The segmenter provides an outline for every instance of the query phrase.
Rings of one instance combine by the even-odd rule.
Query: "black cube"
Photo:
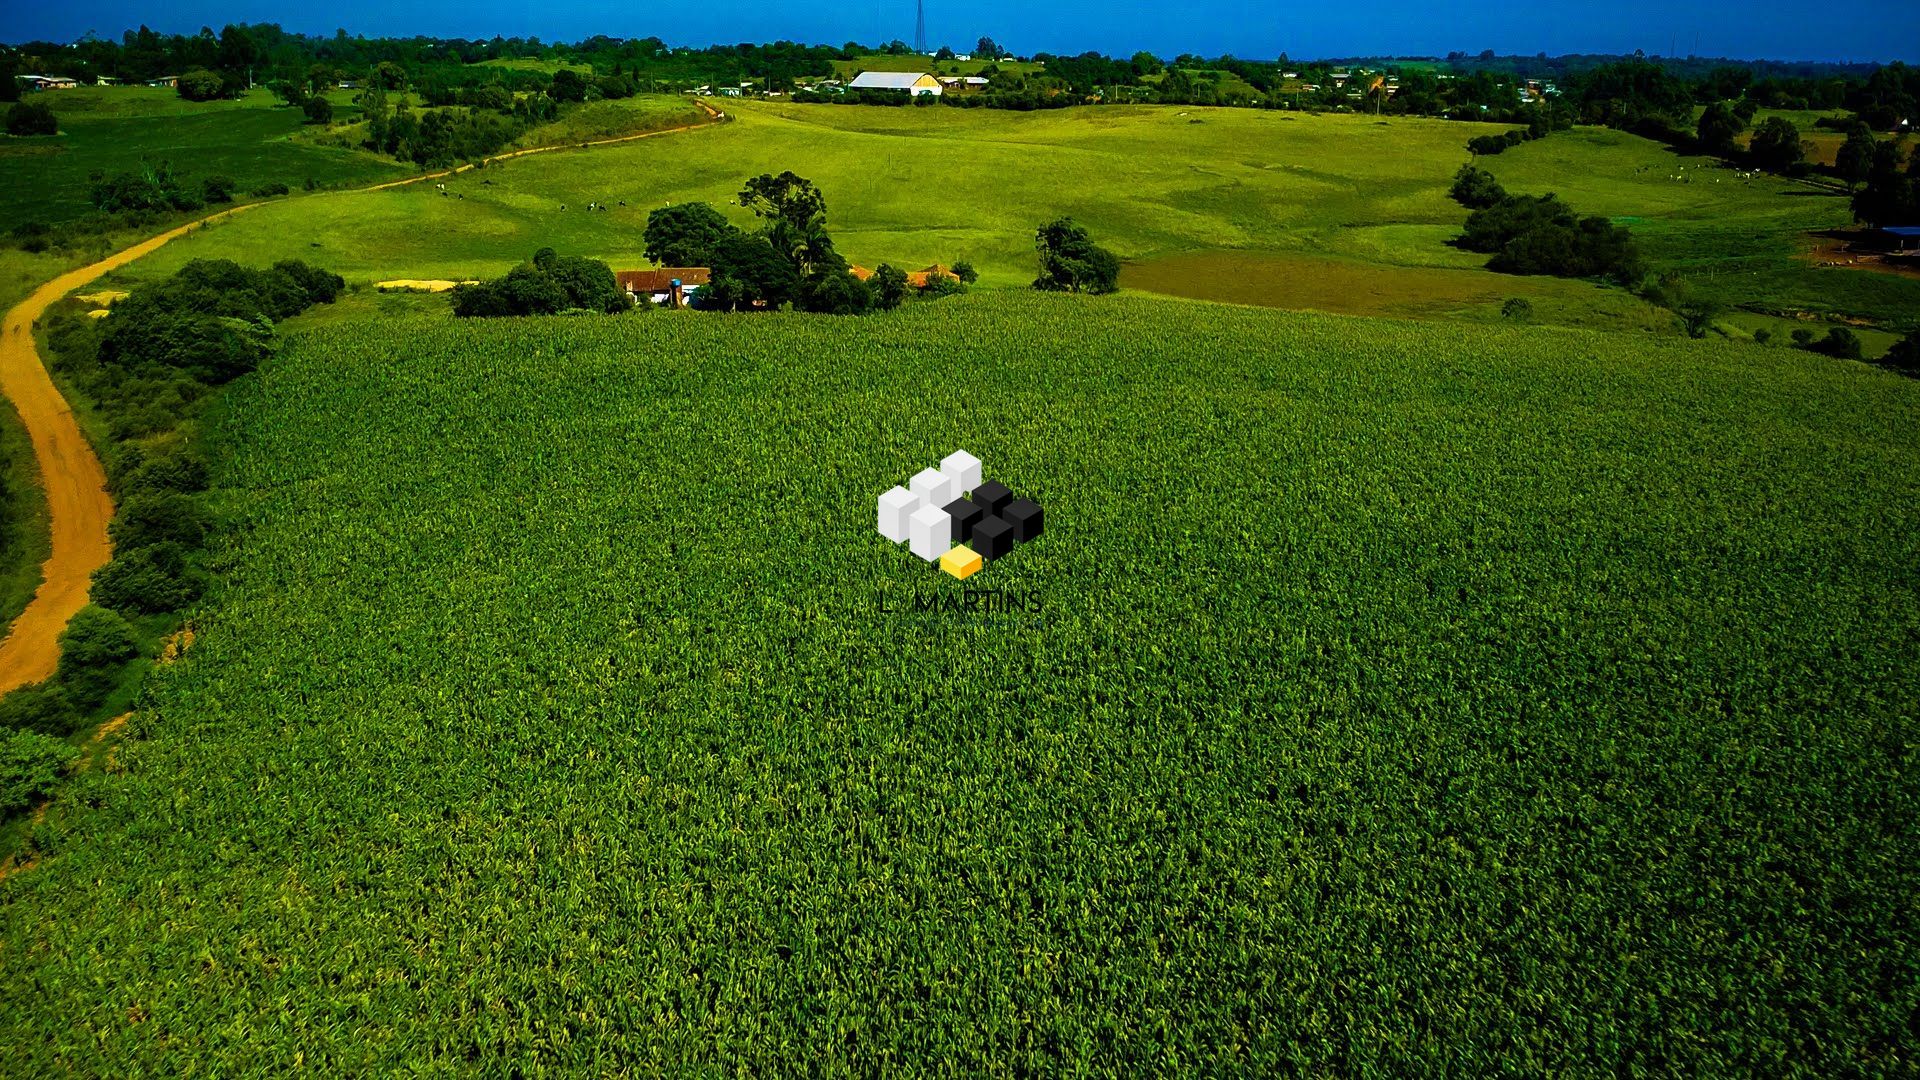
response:
[[[970,548],[987,560],[996,560],[1010,553],[1015,543],[1014,526],[1001,517],[989,515],[981,519],[973,527]]]
[[[987,515],[985,509],[973,501],[966,499],[959,499],[942,508],[950,516],[952,523],[952,540],[957,543],[966,543],[971,542],[974,526]]]
[[[1042,535],[1044,524],[1042,508],[1035,502],[1025,499],[1013,499],[1000,512],[1000,516],[1013,527],[1015,539],[1021,543],[1026,543]]]
[[[987,514],[998,514],[1012,498],[1012,491],[997,481],[987,481],[973,490],[972,500],[983,508]]]

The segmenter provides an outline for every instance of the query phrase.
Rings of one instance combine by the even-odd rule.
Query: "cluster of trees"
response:
[[[1525,142],[1544,138],[1553,132],[1566,130],[1572,127],[1574,120],[1572,111],[1553,102],[1535,107],[1526,127],[1513,129],[1498,135],[1479,136],[1469,139],[1467,148],[1474,156],[1492,156]]]
[[[707,203],[686,203],[652,211],[644,235],[646,256],[658,265],[708,267],[712,276],[697,300],[701,307],[729,311],[774,310],[786,305],[814,313],[851,315],[897,308],[909,293],[906,273],[883,263],[866,282],[853,274],[849,262],[837,252],[828,230],[825,197],[812,182],[788,171],[754,177],[745,184],[737,200],[761,222],[758,231],[740,230]],[[938,295],[954,291],[973,279],[971,267],[955,267],[963,285],[940,283],[932,288]]]
[[[6,132],[13,136],[50,136],[58,133],[57,118],[48,104],[43,101],[19,101],[8,109],[6,117]]]
[[[377,83],[364,90],[358,98],[367,122],[363,144],[366,148],[426,167],[438,167],[464,160],[477,160],[501,150],[534,126],[554,119],[559,109],[557,98],[543,94],[518,97],[474,91],[472,97],[488,102],[486,106],[427,108],[416,112],[403,101],[396,107],[388,103],[387,89]]]
[[[19,731],[54,739],[70,734],[118,688],[139,651],[128,617],[178,611],[196,600],[208,583],[202,548],[213,522],[204,494],[209,484],[209,467],[192,437],[179,434],[219,386],[256,366],[270,347],[275,321],[336,298],[345,285],[340,277],[292,260],[257,271],[224,260],[191,262],[170,279],[139,287],[100,321],[65,311],[48,322],[48,339],[57,369],[95,404],[114,438],[109,474],[117,509],[109,528],[114,558],[93,575],[90,605],[75,616],[60,639],[61,652],[54,677],[0,699],[0,728],[12,730],[0,743],[0,813],[45,794],[60,772],[44,743],[19,738]]]
[[[559,256],[552,248],[542,248],[528,261],[513,268],[502,278],[474,285],[461,285],[452,291],[453,312],[459,317],[493,317],[535,315],[568,312],[619,313],[633,306],[629,295],[619,286],[610,268],[603,262],[576,256]]]
[[[231,177],[220,175],[204,176],[197,185],[176,173],[169,162],[143,162],[139,170],[108,175],[96,173],[90,177],[89,198],[96,209],[108,214],[138,214],[172,210],[185,211],[199,210],[210,204],[232,202],[237,186]],[[285,194],[285,187],[281,184],[279,193]]]
[[[1862,186],[1853,196],[1852,209],[1856,219],[1875,226],[1920,225],[1920,151],[1908,154],[1900,143],[1868,138],[1857,148],[1851,135],[1841,152],[1843,175],[1857,176]]]
[[[1499,272],[1613,280],[1623,284],[1636,284],[1644,270],[1629,231],[1598,216],[1582,217],[1553,194],[1538,197],[1507,194],[1491,175],[1468,164],[1458,172],[1450,194],[1472,211],[1456,244],[1464,249],[1491,255],[1488,267]]]

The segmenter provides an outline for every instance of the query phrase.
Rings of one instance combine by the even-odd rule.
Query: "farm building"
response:
[[[1920,225],[1914,226],[1889,226],[1880,230],[1883,245],[1890,251],[1906,252],[1920,250]]]
[[[702,288],[710,283],[711,271],[706,267],[666,267],[647,270],[624,270],[615,272],[616,283],[637,301],[643,298],[655,304],[676,307],[686,307]]]
[[[149,87],[176,88],[178,84],[178,76],[174,75],[163,75],[147,81],[145,85]]]
[[[937,79],[945,90],[968,92],[984,90],[989,81],[986,77],[974,76],[942,76]]]
[[[936,263],[922,270],[906,272],[908,287],[917,288],[924,288],[936,277],[941,277],[957,279],[958,275],[948,268]],[[876,273],[873,269],[859,265],[851,265],[848,270],[852,275],[863,282],[869,280]]]
[[[899,72],[869,72],[861,72],[848,85],[849,89],[872,89],[905,91],[915,96],[940,95],[943,90],[940,80],[927,73]]]
[[[17,77],[26,89],[38,91],[43,90],[66,89],[76,88],[78,84],[77,80],[69,77],[31,74]]]

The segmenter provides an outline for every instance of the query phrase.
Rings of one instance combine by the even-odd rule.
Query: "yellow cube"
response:
[[[963,580],[982,569],[984,564],[983,557],[964,545],[954,547],[940,558],[941,568],[957,579]]]

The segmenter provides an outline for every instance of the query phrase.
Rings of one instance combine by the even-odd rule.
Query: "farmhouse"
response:
[[[948,268],[936,263],[922,270],[906,272],[907,285],[913,288],[924,288],[936,277],[958,279],[958,275]],[[864,282],[872,278],[875,272],[873,269],[859,265],[850,265],[849,272],[857,279]]]
[[[37,90],[72,89],[78,86],[77,80],[69,77],[31,74],[19,76],[20,80],[28,90]]]
[[[973,92],[983,90],[987,85],[989,80],[985,77],[975,76],[945,76],[937,78],[943,89],[950,91]]]
[[[655,304],[679,308],[686,307],[702,288],[710,283],[711,271],[706,267],[665,267],[647,270],[624,270],[615,272],[616,282],[635,300],[645,299]]]
[[[941,95],[943,88],[940,80],[927,73],[899,72],[869,72],[861,72],[848,85],[849,89],[871,89],[905,91],[915,96]]]
[[[163,75],[147,81],[145,85],[149,87],[176,88],[178,84],[178,75]]]

